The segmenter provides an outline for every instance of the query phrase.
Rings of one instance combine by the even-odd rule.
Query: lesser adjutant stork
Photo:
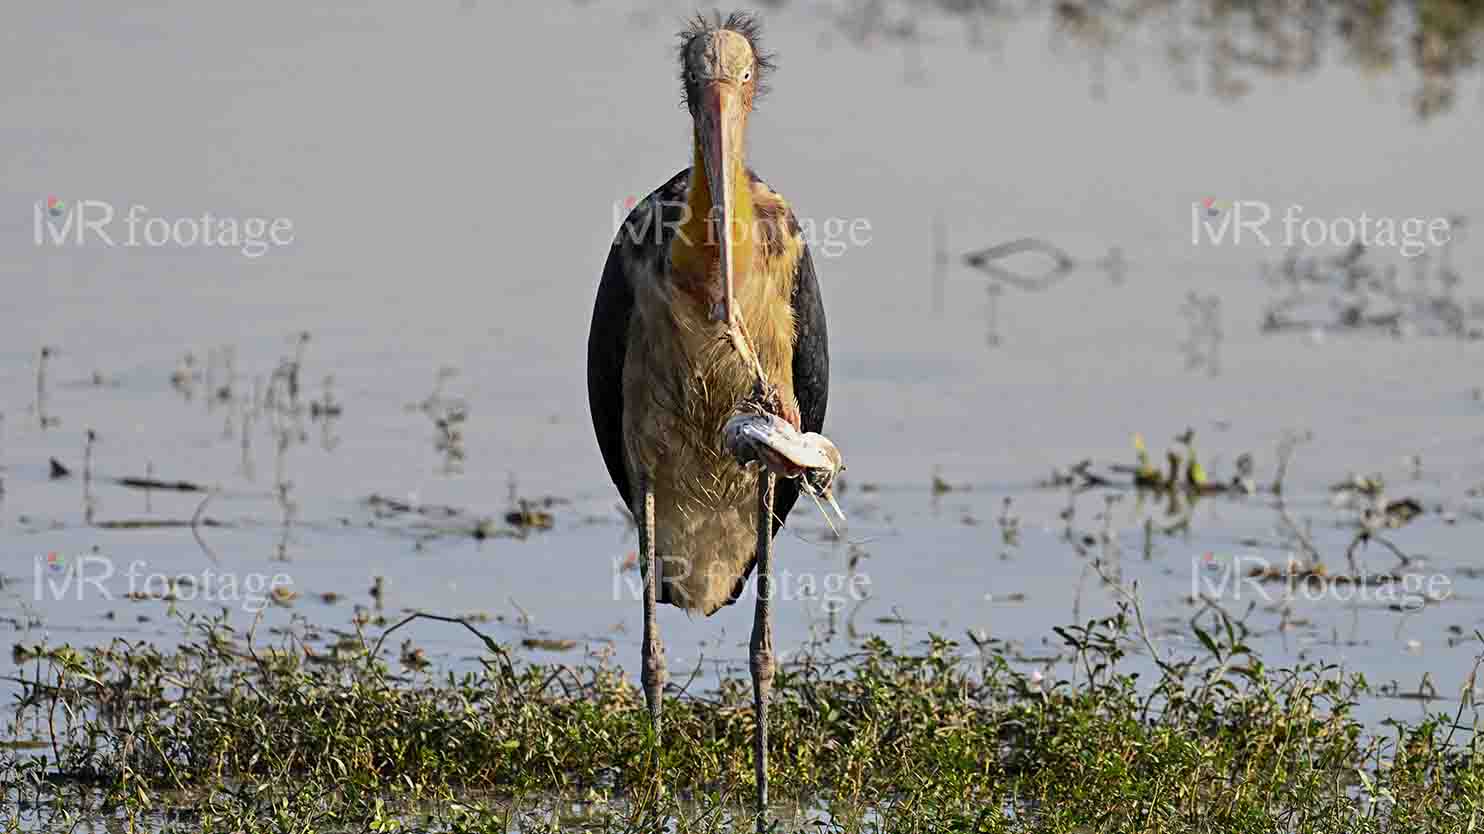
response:
[[[789,205],[745,165],[746,122],[773,66],[760,48],[758,25],[751,15],[697,17],[681,34],[680,58],[683,99],[693,121],[693,162],[633,208],[612,245],[598,288],[588,344],[588,389],[594,428],[609,473],[638,525],[644,593],[642,685],[657,735],[666,670],[656,620],[656,602],[710,615],[740,597],[755,564],[759,574],[749,661],[757,713],[755,751],[760,816],[767,804],[766,706],[774,668],[769,603],[772,540],[802,490],[824,497],[840,467],[840,454],[820,434],[826,410],[829,364],[824,309],[809,249]]]

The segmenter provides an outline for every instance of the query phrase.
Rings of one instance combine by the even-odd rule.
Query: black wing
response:
[[[681,170],[632,209],[612,244],[597,291],[589,337],[587,377],[590,410],[599,447],[610,475],[625,504],[632,509],[633,495],[626,464],[623,436],[623,374],[629,329],[633,317],[634,297],[629,268],[659,270],[679,222],[689,179],[690,168]]]
[[[822,432],[828,396],[829,374],[829,359],[826,320],[820,291],[809,248],[805,242],[796,269],[792,301],[795,323],[795,341],[792,366],[794,389],[800,412],[802,430],[806,432]],[[800,488],[798,479],[779,479],[774,498],[774,534],[781,527],[797,500]]]
[[[597,441],[611,478],[623,499],[626,507],[632,507],[632,495],[625,459],[623,436],[623,373],[628,333],[634,302],[633,292],[623,266],[622,247],[615,244],[610,250],[597,292],[588,342],[587,378],[590,410]]]

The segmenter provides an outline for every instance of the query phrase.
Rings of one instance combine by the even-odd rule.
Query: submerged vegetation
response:
[[[1303,642],[1331,624],[1296,605],[1307,596],[1346,599],[1357,589],[1402,615],[1451,601],[1408,585],[1426,554],[1391,531],[1446,514],[1422,492],[1420,457],[1406,480],[1353,475],[1332,485],[1318,530],[1289,512],[1304,509],[1304,493],[1285,488],[1290,462],[1309,434],[1285,436],[1269,461],[1228,449],[1202,430],[1147,444],[1139,434],[1117,462],[1082,461],[1055,471],[1043,490],[1069,497],[1059,520],[1085,580],[1101,579],[1123,612],[1111,618],[1083,619],[1079,579],[1070,627],[1058,629],[1038,656],[973,628],[963,646],[943,639],[895,644],[860,635],[790,655],[777,681],[771,714],[773,825],[779,831],[1204,832],[1450,832],[1476,830],[1484,820],[1484,742],[1478,741],[1477,676],[1457,682],[1435,665],[1412,690],[1322,663],[1270,668],[1253,646],[1277,653],[1274,637]],[[294,597],[334,604],[351,592],[274,589],[271,607],[294,610],[291,627],[244,632],[224,620],[187,615],[181,642],[167,634],[88,647],[37,642],[17,618],[7,712],[0,739],[0,830],[69,830],[77,820],[135,823],[146,830],[229,832],[393,831],[715,831],[752,829],[751,693],[745,668],[678,676],[667,698],[662,738],[649,731],[642,694],[604,654],[566,666],[528,661],[531,652],[576,652],[575,632],[537,632],[519,606],[523,628],[507,646],[478,633],[485,651],[475,662],[449,661],[395,633],[386,581],[376,576],[369,592],[376,613],[359,606],[344,629],[305,624]],[[1122,585],[1123,556],[1112,508],[1124,496],[1137,505],[1146,561],[1160,539],[1190,535],[1196,505],[1271,509],[1277,536],[1237,542],[1281,560],[1207,552],[1178,614],[1145,627],[1136,590]],[[574,513],[561,497],[523,498],[513,482],[503,516],[375,493],[363,501],[368,527],[407,536],[419,547],[442,536],[533,539]],[[297,357],[275,383],[233,411],[240,427],[274,425],[275,452],[305,441],[304,408],[293,406]],[[199,482],[94,473],[90,442],[76,476],[54,470],[46,484],[80,480],[103,489],[214,495]],[[1005,554],[1047,529],[1005,496],[996,521]],[[1261,610],[1225,608],[1227,582],[1280,586]],[[1431,711],[1411,726],[1362,714],[1379,699],[1404,699]],[[1462,609],[1446,634],[1448,648],[1483,640]],[[437,389],[411,412],[454,414],[458,403]],[[246,521],[213,522],[203,501],[187,523],[208,557],[201,529]],[[975,490],[935,473],[929,491],[935,501]],[[1085,493],[1107,502],[1090,523],[1074,501]],[[1362,561],[1372,544],[1394,563],[1378,573]],[[100,530],[145,530],[127,518],[92,522]],[[174,603],[174,589],[127,599]],[[1172,658],[1179,645],[1198,647],[1199,657]],[[896,609],[877,624],[906,624]],[[878,487],[862,484],[862,511]],[[1025,602],[1025,593],[995,594],[1006,602]],[[850,542],[852,572],[864,543]]]
[[[560,393],[562,351],[521,352],[523,330],[556,296],[525,295],[468,319],[456,303],[393,312],[439,314],[393,358],[372,308],[346,328],[344,305],[325,308],[331,351],[297,331],[262,364],[224,345],[151,366],[175,330],[133,333],[127,315],[82,334],[100,299],[80,284],[52,294],[45,337],[74,340],[30,354],[0,449],[1,522],[33,560],[0,576],[0,623],[13,629],[0,721],[0,830],[215,832],[750,831],[754,716],[746,667],[681,669],[666,694],[663,735],[651,730],[640,688],[596,646],[636,635],[586,612],[572,576],[616,589],[638,564],[628,510],[561,476],[577,470]],[[938,548],[939,581],[914,597],[858,598],[845,614],[798,600],[829,642],[784,655],[771,706],[773,831],[1198,832],[1484,832],[1484,760],[1477,674],[1463,660],[1484,644],[1474,586],[1445,597],[1420,579],[1484,576],[1470,545],[1484,516],[1474,423],[1484,392],[1476,366],[1440,364],[1381,399],[1405,363],[1354,376],[1356,398],[1327,406],[1334,354],[1270,378],[1273,389],[1330,381],[1296,399],[1323,437],[1327,421],[1376,420],[1367,441],[1317,481],[1284,480],[1306,433],[1285,436],[1270,460],[1207,428],[1134,442],[1113,461],[1079,460],[1028,490],[1012,468],[934,471],[930,487],[902,486],[900,470],[950,448],[952,412],[991,417],[972,452],[992,461],[1002,445],[1063,450],[1047,411],[1064,401],[1023,388],[970,400],[971,380],[1088,360],[1084,373],[1108,370],[1118,335],[1092,333],[1071,352],[1040,339],[987,363],[916,364],[890,340],[843,346],[844,413],[859,394],[899,386],[851,430],[880,443],[879,467],[852,497],[853,532],[804,523],[787,531],[810,564],[855,580],[868,564],[912,580],[923,550]],[[1236,100],[1270,77],[1312,77],[1324,61],[1398,76],[1419,119],[1470,106],[1484,31],[1484,0],[1333,2],[1190,0],[765,0],[761,5],[827,7],[832,27],[853,42],[899,44],[913,74],[932,76],[934,39],[964,38],[993,51],[1005,26],[1050,23],[1052,46],[1086,60],[1099,96],[1140,56],[1160,55],[1180,88]],[[1157,249],[1089,244],[1087,229],[1029,229],[1034,234],[957,253],[941,215],[934,221],[934,310],[953,262],[988,277],[987,343],[1005,345],[1017,295],[1090,280],[1137,291],[1141,333],[1159,335],[1165,314],[1183,318],[1185,368],[1212,376],[1263,367],[1225,343],[1238,329],[1321,342],[1349,334],[1484,340],[1484,302],[1464,294],[1476,265],[1447,247],[1398,267],[1359,245],[1338,253],[1295,249],[1261,271],[1271,297],[1254,323],[1226,284],[1195,290]],[[1159,390],[1133,366],[1119,395],[1148,406],[1087,408],[1089,434],[1132,431],[1228,411],[1260,432],[1266,405],[1189,380]],[[142,556],[166,583],[88,606],[41,606],[42,577],[62,579],[67,561]],[[440,624],[479,655],[455,659],[397,633],[402,604],[465,605],[466,595],[428,596],[429,578],[506,597],[517,615],[475,614]],[[196,558],[253,577],[275,574],[255,627],[202,615],[209,586],[184,583]],[[1403,476],[1347,475],[1398,443],[1445,464]],[[489,472],[537,464],[521,478],[565,496],[487,488]],[[1068,600],[1074,613],[1042,642],[1028,612]],[[1114,617],[1082,618],[1083,587],[1098,582],[1118,604]],[[185,294],[186,332],[223,318],[209,297]],[[469,379],[450,367],[405,370],[441,350],[480,371]],[[1011,625],[968,629],[964,643],[923,634],[988,623],[990,601]],[[1180,281],[1181,307],[1158,307],[1159,270]],[[1171,601],[1147,627],[1138,586],[1123,586],[1123,570],[1142,579],[1144,599]],[[897,446],[908,429],[943,433],[918,448]],[[268,290],[231,292],[245,318]],[[1377,721],[1401,698],[1415,721]],[[1030,417],[980,407],[1019,398]],[[1221,590],[1257,588],[1244,611]],[[128,348],[108,350],[109,327],[125,327]],[[1086,323],[1070,313],[1047,326],[1074,333]],[[144,298],[178,290],[140,277]],[[854,627],[873,618],[892,643]],[[539,573],[511,577],[515,563],[540,564]],[[275,584],[289,564],[299,576],[292,588]],[[296,302],[289,320],[320,322]],[[303,618],[345,616],[338,629]],[[852,361],[890,359],[867,373]]]
[[[9,723],[16,738],[0,756],[7,825],[54,826],[94,813],[177,831],[522,830],[702,831],[751,829],[751,709],[746,676],[723,673],[707,687],[685,680],[667,701],[663,739],[652,735],[640,691],[600,657],[577,666],[525,664],[486,636],[481,672],[430,673],[419,652],[383,646],[387,639],[347,632],[333,657],[306,651],[306,634],[286,631],[272,648],[218,620],[189,619],[187,641],[173,653],[120,640],[102,648],[16,647],[30,667]],[[1016,670],[1025,660],[998,641],[976,640],[972,651],[938,638],[906,651],[872,638],[854,655],[826,658],[805,650],[782,667],[773,698],[774,791],[791,802],[774,808],[776,830],[886,831],[1375,832],[1475,830],[1484,818],[1484,744],[1476,734],[1472,675],[1454,711],[1373,735],[1351,715],[1368,682],[1331,665],[1270,670],[1242,641],[1242,631],[1228,621],[1209,632],[1194,628],[1203,656],[1177,662],[1156,651],[1133,596],[1118,615],[1056,630],[1072,660],[1062,681]]]

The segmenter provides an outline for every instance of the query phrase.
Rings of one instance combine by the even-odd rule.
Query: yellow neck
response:
[[[687,216],[671,246],[670,255],[672,267],[679,282],[704,294],[708,282],[717,282],[720,271],[719,252],[720,228],[711,229],[709,222],[713,212],[711,190],[705,170],[699,139],[694,142],[693,163],[691,168]],[[745,281],[752,265],[756,233],[756,214],[750,181],[739,153],[729,164],[733,165],[730,178],[732,191],[731,254],[735,282],[739,286]]]

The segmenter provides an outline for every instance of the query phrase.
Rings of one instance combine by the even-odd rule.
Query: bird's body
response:
[[[787,203],[745,166],[746,122],[772,63],[759,48],[756,20],[736,13],[724,19],[698,17],[681,35],[680,63],[684,100],[693,121],[693,163],[632,209],[610,249],[597,294],[588,344],[588,389],[594,427],[607,469],[638,524],[644,589],[643,686],[655,732],[659,732],[665,669],[655,606],[662,602],[710,615],[739,596],[755,566],[758,573],[756,611],[749,656],[757,718],[754,737],[760,831],[767,804],[767,704],[773,673],[770,602],[772,539],[797,499],[801,477],[812,493],[828,495],[828,485],[840,468],[838,449],[821,435],[828,389],[828,355],[823,307],[807,244]]]
[[[615,239],[599,290],[599,308],[607,308],[602,317],[595,315],[589,343],[589,392],[596,433],[611,475],[630,507],[640,473],[647,472],[654,488],[657,550],[660,566],[660,601],[708,614],[736,599],[751,572],[756,528],[755,475],[746,471],[721,444],[722,426],[754,388],[753,373],[724,339],[727,324],[710,320],[708,303],[684,268],[687,262],[704,261],[708,232],[687,226],[684,218],[697,216],[693,202],[707,202],[687,168],[634,207]],[[829,373],[823,309],[806,241],[784,199],[749,172],[745,186],[755,214],[748,277],[737,285],[737,308],[770,383],[778,388],[785,418],[805,432],[822,429]],[[780,483],[774,505],[775,527],[786,518],[798,495],[797,481]]]

